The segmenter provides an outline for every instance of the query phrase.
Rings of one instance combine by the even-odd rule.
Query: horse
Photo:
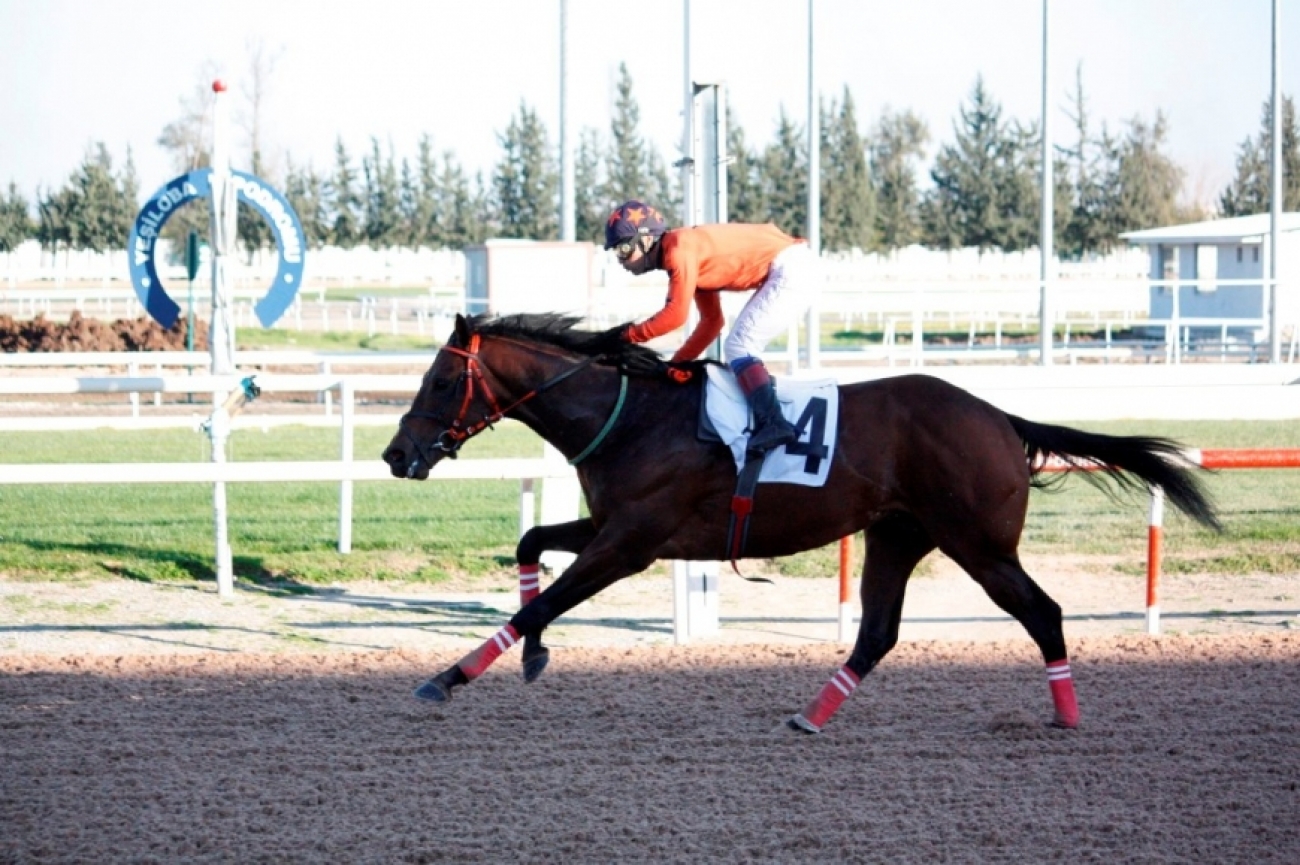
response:
[[[383,455],[395,477],[422,480],[445,458],[454,458],[465,441],[505,417],[521,421],[575,464],[590,516],[566,523],[533,527],[517,543],[521,607],[493,637],[415,689],[418,698],[444,703],[523,637],[523,679],[534,682],[550,660],[541,634],[552,621],[615,582],[643,571],[658,559],[726,561],[738,470],[728,447],[696,435],[708,360],[669,365],[653,350],[621,341],[618,328],[586,332],[577,317],[556,314],[486,315],[457,317]],[[801,712],[783,721],[789,729],[815,734],[897,642],[906,584],[917,563],[937,548],[964,569],[996,604],[1023,626],[1042,654],[1054,707],[1051,725],[1072,730],[1080,721],[1059,606],[1026,573],[1017,554],[1031,488],[1052,485],[1043,468],[1054,457],[1112,495],[1158,486],[1172,505],[1200,524],[1218,530],[1215,508],[1177,442],[1160,437],[1105,435],[1018,418],[937,377],[914,374],[840,386],[836,449],[823,487],[760,483],[753,495],[745,557],[774,558],[816,548],[864,531],[867,549],[860,582],[861,623],[849,658]],[[538,562],[546,549],[577,554],[571,565],[543,591],[538,591]]]

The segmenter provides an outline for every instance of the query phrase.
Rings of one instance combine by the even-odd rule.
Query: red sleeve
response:
[[[669,274],[669,291],[664,307],[649,319],[629,328],[628,336],[632,342],[642,343],[666,334],[682,326],[687,321],[690,303],[695,296],[699,272],[699,256],[674,237],[671,243],[671,249],[665,248],[664,252],[665,258],[664,265]],[[661,243],[669,241],[667,235]]]
[[[672,357],[672,362],[683,362],[697,359],[721,333],[725,323],[720,302],[720,293],[716,291],[696,291],[695,301],[700,314],[700,321],[685,342]]]

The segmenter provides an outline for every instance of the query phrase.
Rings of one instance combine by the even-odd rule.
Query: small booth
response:
[[[589,242],[555,242],[502,239],[493,239],[481,244],[466,247],[465,306],[468,314],[502,314],[555,312],[574,314],[586,318],[592,314],[594,245]]]

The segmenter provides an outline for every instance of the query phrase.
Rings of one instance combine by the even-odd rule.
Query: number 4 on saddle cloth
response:
[[[783,414],[796,428],[799,437],[796,441],[768,452],[763,458],[747,460],[747,446],[750,430],[750,418],[747,402],[732,373],[724,367],[710,365],[699,421],[699,438],[704,441],[719,441],[729,447],[737,466],[738,482],[731,508],[731,517],[726,548],[734,570],[736,560],[743,555],[755,488],[758,483],[790,483],[815,487],[822,487],[827,479],[835,448],[838,425],[839,390],[835,381],[830,379],[811,381],[783,379],[777,382],[778,403]]]
[[[777,482],[819,487],[825,485],[836,443],[839,400],[839,391],[835,380],[795,380],[784,378],[776,380],[778,400],[782,413],[798,429],[798,441],[769,452],[758,478],[759,483]],[[750,426],[748,406],[733,374],[724,367],[709,365],[707,386],[701,408],[699,438],[705,441],[721,441],[731,449],[739,472],[743,471]]]

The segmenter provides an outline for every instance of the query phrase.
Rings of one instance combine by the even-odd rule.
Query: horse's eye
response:
[[[432,383],[432,389],[435,391],[443,391],[448,389],[451,385],[450,381],[439,379],[435,379]]]

